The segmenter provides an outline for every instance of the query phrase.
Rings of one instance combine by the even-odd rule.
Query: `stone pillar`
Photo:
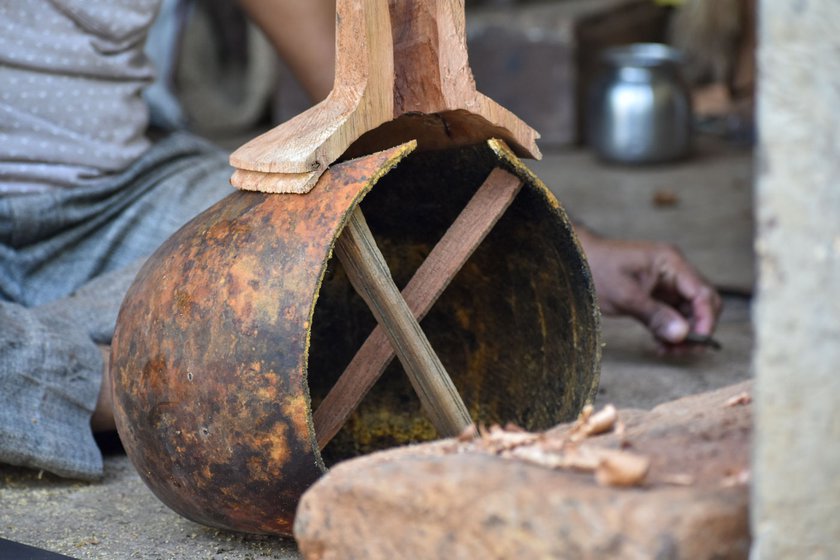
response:
[[[760,148],[757,169],[757,249],[760,274],[755,319],[757,346],[755,354],[757,431],[753,458],[754,482],[752,505],[753,557],[761,560],[803,558],[816,559],[840,559],[840,0],[770,0],[760,2],[759,103]]]

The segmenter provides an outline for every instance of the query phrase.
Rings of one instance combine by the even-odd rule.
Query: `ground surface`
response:
[[[558,196],[573,218],[606,235],[629,239],[652,239],[676,243],[700,270],[719,286],[740,292],[749,291],[754,279],[752,241],[752,159],[747,151],[728,147],[701,137],[691,158],[683,163],[642,167],[599,165],[587,151],[579,150],[547,155],[543,160],[528,164]]]
[[[745,152],[737,152],[701,143],[696,156],[682,164],[633,169],[599,166],[586,151],[551,154],[531,167],[554,190],[576,218],[604,234],[675,241],[710,279],[733,292],[747,292],[753,284],[751,193],[751,156]],[[79,558],[202,559],[297,558],[296,548],[291,540],[245,537],[199,526],[168,510],[146,489],[124,455],[106,458],[106,478],[101,484],[86,484],[63,481],[28,470],[0,466],[0,537],[35,545]],[[628,319],[604,319],[604,352],[599,403],[613,402],[620,407],[648,408],[667,400],[728,385],[749,378],[752,341],[748,299],[729,296],[717,336],[724,350],[679,358],[662,358],[645,330]]]

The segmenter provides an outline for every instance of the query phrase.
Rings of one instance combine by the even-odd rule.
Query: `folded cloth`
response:
[[[102,475],[102,460],[90,428],[90,418],[96,404],[103,368],[103,359],[95,343],[70,320],[62,316],[40,317],[17,304],[2,302],[0,306],[0,382],[0,462],[42,468],[64,477],[92,479]]]
[[[0,462],[48,470],[61,476],[91,480],[102,475],[102,458],[91,433],[90,418],[98,397],[103,371],[103,358],[97,345],[109,345],[121,301],[145,257],[189,219],[233,190],[228,183],[230,172],[225,154],[204,141],[180,132],[160,141],[126,171],[69,190],[0,196]]]

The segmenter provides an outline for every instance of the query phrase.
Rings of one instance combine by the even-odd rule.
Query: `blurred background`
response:
[[[599,56],[608,48],[632,43],[664,42],[678,49],[682,54],[681,72],[692,94],[696,130],[747,145],[754,140],[752,112],[755,75],[755,0],[467,0],[468,50],[478,89],[515,113],[540,132],[543,151],[587,143],[587,98],[599,68]],[[146,92],[156,125],[165,128],[189,128],[233,149],[257,131],[287,120],[310,106],[311,102],[261,33],[231,0],[165,0],[146,47],[160,73],[156,84]]]

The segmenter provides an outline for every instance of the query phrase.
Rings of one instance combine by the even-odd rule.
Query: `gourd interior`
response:
[[[589,272],[564,213],[544,187],[534,179],[527,181],[509,208],[420,324],[453,380],[475,421],[487,425],[511,422],[529,430],[540,430],[574,418],[597,387],[599,355],[598,318]],[[493,168],[504,164],[487,145],[450,150],[414,153],[386,174],[363,200],[361,207],[398,286],[402,289]],[[327,465],[346,458],[397,445],[434,439],[436,434],[396,357],[347,423],[321,453]],[[370,311],[349,283],[336,256],[331,257],[314,312],[308,366],[308,383],[314,411],[376,324]]]

